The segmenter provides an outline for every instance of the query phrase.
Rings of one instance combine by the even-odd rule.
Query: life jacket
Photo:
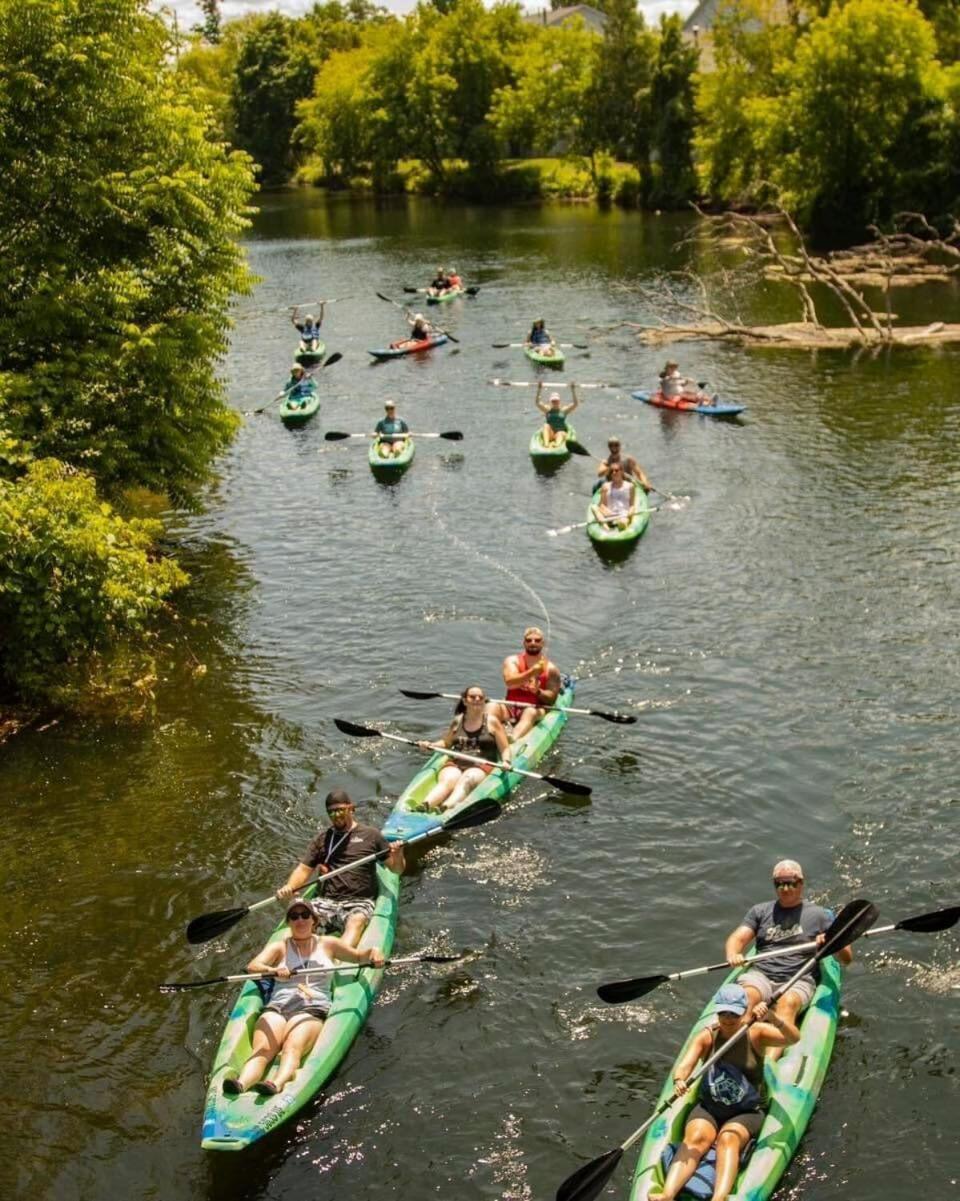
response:
[[[506,693],[506,700],[536,704],[540,704],[537,692],[522,686],[511,686]],[[520,665],[522,671],[527,671],[531,664],[524,650],[515,657]],[[545,688],[549,677],[546,667],[540,674],[537,680],[537,686],[541,689]]]

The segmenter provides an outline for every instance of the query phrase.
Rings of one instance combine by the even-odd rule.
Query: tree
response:
[[[692,157],[692,141],[695,124],[695,107],[693,81],[698,61],[696,49],[683,42],[681,20],[675,16],[662,19],[650,91],[651,155],[655,154],[658,162],[658,174],[649,198],[652,203],[664,206],[677,206],[693,197],[697,187]]]
[[[221,32],[220,0],[197,0],[204,17],[202,24],[198,27],[198,31],[212,46],[220,42]]]
[[[587,99],[588,140],[594,145],[608,150],[617,157],[632,162],[645,162],[649,155],[649,119],[648,96],[656,45],[654,36],[647,30],[634,0],[605,0],[604,9],[608,18],[603,37],[595,48],[592,83]]]

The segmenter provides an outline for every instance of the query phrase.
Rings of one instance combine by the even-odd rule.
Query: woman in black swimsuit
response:
[[[425,750],[437,750],[450,749],[508,765],[510,761],[510,746],[505,729],[499,718],[485,712],[486,694],[479,685],[470,685],[462,691],[453,720],[441,739],[434,743],[423,741],[418,744]],[[436,784],[422,804],[424,810],[451,809],[458,805],[466,796],[493,768],[470,764],[463,760],[450,759],[439,770]]]

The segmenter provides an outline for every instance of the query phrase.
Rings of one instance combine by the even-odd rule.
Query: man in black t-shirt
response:
[[[275,895],[284,902],[305,886],[316,870],[321,873],[320,890],[313,903],[326,929],[342,931],[343,940],[355,947],[373,913],[378,891],[376,863],[370,862],[337,876],[325,886],[321,876],[374,854],[383,854],[385,866],[396,874],[402,874],[405,865],[402,841],[389,843],[377,829],[357,823],[354,816],[354,803],[343,789],[335,789],[328,794],[325,804],[331,825],[312,840],[303,857]]]
[[[811,956],[809,950],[773,957],[751,966],[745,955],[747,948],[755,941],[757,953],[810,942],[822,943],[834,916],[833,912],[803,899],[804,881],[802,867],[795,861],[787,859],[777,863],[772,871],[776,899],[752,906],[739,926],[727,937],[724,956],[732,966],[747,965],[747,970],[736,980],[746,991],[751,1011],[759,1001],[769,1002],[775,989],[790,979]],[[811,972],[801,977],[776,1003],[775,1011],[780,1018],[795,1025],[799,1014],[810,1003],[819,980],[819,968],[815,965]],[[852,961],[852,950],[847,946],[834,957],[845,966]],[[778,1056],[770,1051],[767,1057],[774,1059]]]

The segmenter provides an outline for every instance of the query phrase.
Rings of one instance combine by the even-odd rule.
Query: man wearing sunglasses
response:
[[[516,702],[496,705],[492,710],[507,726],[510,742],[520,741],[546,714],[555,703],[563,685],[559,669],[546,657],[544,632],[538,627],[528,627],[523,634],[523,651],[519,654],[508,656],[504,661],[502,670],[507,702]]]
[[[331,825],[314,837],[301,860],[290,874],[285,884],[275,891],[278,899],[285,901],[302,889],[317,869],[323,875],[375,854],[383,854],[385,867],[397,874],[402,874],[405,865],[402,842],[388,842],[377,828],[357,824],[354,804],[344,789],[334,789],[326,797],[326,809]],[[342,940],[356,947],[373,913],[378,893],[376,862],[369,862],[337,876],[326,885],[321,881],[319,894],[311,902],[325,929],[342,931]]]
[[[830,910],[805,900],[803,896],[804,882],[802,867],[796,861],[785,859],[777,863],[772,872],[776,900],[755,904],[747,913],[741,924],[727,937],[724,956],[733,967],[748,963],[744,952],[754,942],[757,953],[812,941],[821,942],[834,916]],[[809,957],[809,951],[799,951],[766,960],[746,970],[736,981],[746,990],[751,1012],[760,1000],[768,1004],[775,988],[789,979]],[[785,1021],[794,1025],[798,1016],[811,1000],[819,980],[819,968],[815,965],[812,971],[798,980],[776,1003],[775,1013]],[[852,961],[852,949],[848,947],[837,953],[836,959],[845,966]],[[775,1050],[770,1056],[775,1059],[779,1053]]]

